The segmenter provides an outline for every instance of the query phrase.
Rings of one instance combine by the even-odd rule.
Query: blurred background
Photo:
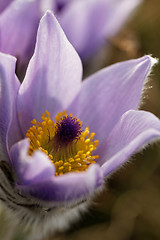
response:
[[[106,189],[98,196],[94,199],[93,203],[88,212],[82,216],[80,221],[72,226],[68,232],[52,237],[45,240],[85,240],[89,239],[96,240],[98,239],[103,240],[159,240],[160,238],[160,150],[159,143],[157,143],[139,153],[133,156],[131,161],[123,168],[114,173],[106,182]],[[144,55],[149,54],[160,59],[160,0],[145,0],[137,10],[133,16],[114,39],[110,39],[109,49],[105,53],[105,47],[102,54],[91,61],[93,62],[86,65],[84,75],[86,76],[92,72],[102,67],[121,61],[139,57]],[[154,69],[147,87],[143,101],[140,108],[151,112],[160,117],[160,63]],[[0,210],[0,239],[7,240],[24,240],[28,237],[17,227],[10,229],[5,214],[4,210]]]

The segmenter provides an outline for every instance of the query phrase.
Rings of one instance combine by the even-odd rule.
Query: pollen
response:
[[[68,115],[66,111],[58,113],[53,122],[48,111],[47,111],[41,115],[42,122],[37,122],[36,118],[31,121],[32,125],[26,133],[26,137],[29,138],[30,144],[29,148],[28,153],[31,156],[35,150],[39,150],[43,152],[48,156],[50,160],[55,166],[56,171],[56,175],[61,175],[70,172],[78,172],[85,171],[92,164],[96,163],[96,159],[100,157],[97,155],[93,155],[93,151],[97,148],[99,141],[94,139],[95,133],[90,133],[88,126],[82,131],[82,122],[71,114]]]

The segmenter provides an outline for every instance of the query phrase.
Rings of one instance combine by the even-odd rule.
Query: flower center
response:
[[[72,117],[71,115],[66,115],[68,116],[64,116],[61,120],[56,123],[57,130],[56,131],[55,137],[57,141],[61,145],[67,145],[73,141],[73,140],[78,139],[81,133],[81,124],[77,119]]]
[[[82,122],[71,114],[67,115],[66,111],[58,113],[58,114],[55,118],[55,122],[51,121],[50,114],[47,110],[46,113],[41,116],[42,121],[37,123],[36,119],[31,120],[32,125],[27,132],[26,137],[28,137],[30,141],[30,145],[28,153],[32,155],[35,150],[40,150],[49,156],[50,160],[54,163],[56,170],[56,175],[61,175],[68,172],[74,172],[85,171],[89,166],[91,164],[95,163],[95,159],[99,157],[98,155],[91,155],[98,145],[99,141],[97,140],[93,140],[95,133],[89,133],[89,127],[86,127],[84,131],[82,131]]]

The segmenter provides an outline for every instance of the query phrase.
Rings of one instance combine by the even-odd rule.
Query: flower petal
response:
[[[131,15],[136,8],[142,1],[143,0],[136,0],[132,1],[128,0],[120,0],[122,1],[116,0],[110,0],[110,11],[107,23],[104,27],[103,30],[103,36],[106,36],[106,38],[112,37],[118,32],[125,22]]]
[[[99,152],[101,161],[100,164],[105,163],[101,166],[104,176],[105,176],[112,172],[129,159],[129,157],[145,145],[154,140],[160,137],[160,120],[152,114],[148,112],[142,111],[138,111],[130,110],[124,114],[114,128],[107,140],[99,147],[98,152]]]
[[[89,167],[87,171],[80,173],[71,173],[65,174],[61,176],[55,176],[55,170],[54,165],[49,159],[43,152],[37,151],[31,156],[28,155],[29,142],[28,139],[25,139],[12,146],[10,153],[12,164],[16,174],[17,178],[17,185],[19,189],[23,190],[23,192],[39,199],[39,200],[50,201],[54,203],[63,202],[74,202],[83,198],[93,193],[95,189],[102,185],[103,181],[102,176],[99,165],[95,164]]]
[[[107,11],[108,13],[108,2],[103,0],[97,1],[93,0],[83,1],[80,0],[76,1],[72,1],[72,4],[70,4],[66,7],[62,13],[60,20],[60,22],[68,38],[82,58],[85,58],[95,51],[102,41],[104,41],[104,37],[102,40],[102,35],[101,33],[105,23],[107,20],[108,16]]]
[[[0,4],[0,14],[10,3],[14,0],[4,0],[6,1],[1,1]]]
[[[51,162],[47,156],[47,155],[40,151],[35,151],[33,155],[31,156],[28,155],[29,143],[29,139],[25,139],[21,141],[12,146],[10,153],[11,157],[12,164],[15,171],[18,179],[18,183],[26,185],[30,184],[34,184],[37,182],[42,182],[51,177],[55,174],[55,171],[54,166]]]
[[[87,171],[79,173],[71,173],[65,174],[61,176],[52,177],[45,181],[37,182],[36,184],[20,185],[18,187],[25,192],[30,195],[39,199],[40,200],[53,202],[51,203],[60,205],[65,203],[74,204],[85,199],[87,197],[95,192],[95,190],[103,184],[103,180],[101,172],[99,166],[96,164],[94,164],[89,167]]]
[[[117,32],[134,9],[141,1],[139,0],[132,1],[128,0],[120,0],[122,1],[116,0],[89,0],[85,1],[81,0],[77,0],[67,5],[60,17],[60,22],[68,38],[73,45],[76,49],[82,58],[87,58],[97,50],[109,37],[114,35]]]
[[[90,77],[83,82],[81,90],[68,109],[68,112],[72,112],[74,115],[79,117],[85,126],[89,126],[92,132],[96,132],[96,137],[101,143],[108,135],[112,129],[123,113],[131,109],[136,109],[139,103],[146,78],[150,71],[152,66],[156,61],[149,56],[144,56],[144,57],[115,64],[100,71]]]
[[[0,115],[0,144],[1,158],[0,160],[4,160],[6,159],[6,155],[8,151],[8,143],[10,147],[10,144],[20,138],[20,132],[17,119],[16,116],[16,98],[18,90],[20,84],[15,75],[15,67],[16,59],[13,57],[0,53],[0,110],[1,108]]]
[[[61,28],[57,21],[51,12],[47,12],[42,19],[39,27],[35,53],[29,65],[27,73],[25,78],[22,84],[19,92],[18,107],[20,114],[20,121],[24,134],[30,125],[30,121],[34,118],[40,120],[42,114],[47,110],[50,112],[52,117],[58,112],[65,108],[70,103],[77,93],[80,87],[82,70],[81,62],[77,54],[71,45],[68,41]]]
[[[38,3],[39,0],[25,1],[27,0],[17,0],[12,2],[0,16],[0,51],[11,54],[11,55],[16,56],[21,63],[24,63],[29,61],[29,59],[33,53],[36,38],[36,34],[38,26],[38,23],[40,19],[40,13]]]

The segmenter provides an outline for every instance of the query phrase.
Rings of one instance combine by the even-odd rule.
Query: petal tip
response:
[[[151,56],[153,55],[148,55],[146,56],[150,59],[152,66],[155,64],[157,64],[159,61],[159,59],[154,57]]]
[[[53,21],[55,18],[56,20],[56,18],[51,10],[47,10],[43,16],[42,17],[40,21],[40,23],[46,20],[47,21]]]
[[[47,10],[45,14],[43,15],[49,17],[53,17],[54,15],[52,11],[51,10]]]
[[[145,57],[150,61],[151,65],[152,68],[154,65],[159,63],[159,59],[157,58],[152,57],[152,55],[146,55]]]
[[[9,60],[14,62],[15,64],[17,60],[17,58],[9,54],[3,53],[4,52],[0,52],[0,58],[5,58]]]

